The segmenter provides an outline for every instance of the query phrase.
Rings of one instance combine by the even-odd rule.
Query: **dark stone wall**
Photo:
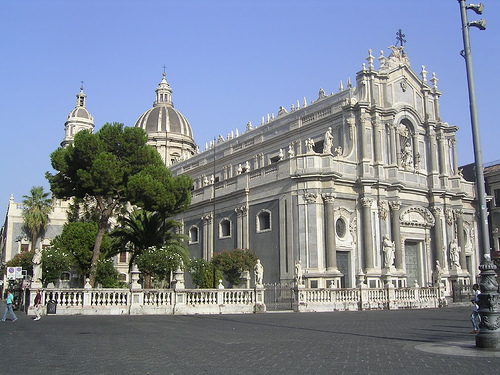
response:
[[[249,226],[250,250],[256,253],[264,268],[264,283],[274,283],[279,282],[280,278],[279,272],[280,268],[280,258],[279,233],[280,229],[279,200],[271,200],[271,201],[250,206],[249,211]],[[271,230],[262,232],[257,232],[257,214],[263,209],[271,211]],[[253,273],[252,278],[253,281]]]

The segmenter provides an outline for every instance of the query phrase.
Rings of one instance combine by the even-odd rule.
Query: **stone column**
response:
[[[463,212],[461,209],[457,209],[454,213],[456,218],[457,232],[458,246],[459,246],[461,250],[459,254],[459,260],[462,270],[467,270],[466,256],[465,251],[465,239],[463,225]]]
[[[202,216],[203,224],[203,229],[204,233],[203,238],[203,259],[210,261],[212,257],[213,253],[213,239],[214,234],[213,228],[213,216],[211,212]]]
[[[430,148],[429,152],[430,162],[430,172],[432,173],[437,172],[437,160],[436,158],[438,154],[437,152],[436,145],[436,138],[435,131],[434,127],[430,126],[429,126],[428,130],[429,144]]]
[[[362,227],[363,235],[363,245],[364,265],[366,270],[372,269],[374,268],[373,249],[373,236],[371,214],[371,206],[374,198],[367,197],[363,197],[361,200],[362,209],[363,229]]]
[[[400,227],[400,215],[401,203],[398,201],[390,201],[389,203],[391,210],[391,229],[392,239],[395,245],[395,266],[397,270],[403,270],[403,261],[401,241],[398,240],[401,236]]]
[[[361,160],[363,161],[367,159],[368,158],[367,147],[367,140],[366,127],[365,123],[370,120],[370,116],[368,115],[362,115],[361,119],[360,130],[360,134],[361,154]]]
[[[380,130],[381,130],[381,126],[380,122],[376,120],[372,120],[373,131],[374,145],[374,160],[375,164],[381,163],[382,161],[381,147],[382,147],[381,135]]]
[[[458,159],[456,147],[456,142],[457,144],[456,138],[452,138],[451,142],[452,144],[453,163],[453,175],[458,175]]]
[[[439,149],[439,154],[438,152],[439,158],[439,173],[442,174],[446,174],[446,152],[445,137],[443,133],[442,132],[438,135]]]
[[[398,160],[397,142],[396,140],[397,138],[395,128],[393,123],[391,123],[389,128],[390,130],[391,150],[391,164],[398,165],[399,165]]]
[[[325,228],[326,232],[325,236],[326,244],[325,242],[326,252],[326,265],[327,271],[337,271],[336,252],[336,235],[335,231],[334,208],[334,204],[335,194],[331,193],[323,194],[325,204]]]
[[[445,267],[447,261],[443,257],[443,242],[442,223],[441,219],[442,209],[441,207],[434,206],[430,208],[435,218],[435,223],[433,233],[434,237],[434,241],[435,259],[439,261],[441,267]]]
[[[240,206],[235,209],[235,211],[237,215],[237,234],[236,232],[237,240],[237,248],[241,249],[245,247],[243,245],[244,243],[244,232],[243,234],[244,228],[244,217],[246,214],[247,209],[246,206]]]

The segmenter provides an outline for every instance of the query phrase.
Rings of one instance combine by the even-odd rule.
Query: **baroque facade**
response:
[[[257,253],[265,269],[264,282],[288,282],[294,280],[295,264],[300,263],[306,287],[353,287],[362,282],[371,287],[379,287],[389,281],[397,287],[433,284],[433,276],[438,275],[448,288],[453,281],[468,284],[475,281],[479,262],[474,184],[464,180],[458,171],[455,134],[458,129],[440,118],[438,80],[434,74],[429,78],[424,66],[419,74],[415,73],[403,48],[391,46],[390,56],[373,57],[371,49],[362,68],[356,75],[355,86],[349,80],[344,88],[342,82],[337,93],[327,94],[321,88],[315,101],[292,104],[290,110],[280,107],[276,117],[268,115],[257,128],[248,123],[243,134],[231,132],[226,138],[220,136],[203,152],[193,152],[191,127],[179,128],[185,142],[169,153],[168,147],[161,154],[174,175],[189,174],[194,180],[191,206],[177,217],[188,237],[191,256],[209,260],[214,253],[237,248],[247,248]],[[148,131],[151,145],[157,141],[162,119],[158,114],[157,125],[144,126],[144,115],[135,123]]]

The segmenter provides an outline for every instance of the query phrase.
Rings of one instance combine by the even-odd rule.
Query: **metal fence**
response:
[[[267,311],[292,310],[295,297],[295,294],[293,290],[293,283],[264,283],[265,291],[265,295],[264,300],[266,307]]]

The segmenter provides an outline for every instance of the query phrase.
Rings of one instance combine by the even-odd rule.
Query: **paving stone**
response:
[[[277,313],[238,315],[153,316],[45,316],[38,322],[19,312],[16,325],[9,321],[0,324],[0,369],[11,368],[13,373],[35,374],[91,373],[96,374],[356,374],[494,374],[500,372],[500,353],[476,349],[469,319],[470,311],[469,307],[449,307],[441,309],[315,313]]]

